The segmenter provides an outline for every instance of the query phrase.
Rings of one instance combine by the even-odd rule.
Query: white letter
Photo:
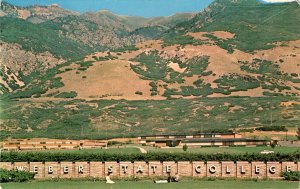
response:
[[[241,166],[241,174],[245,174],[244,166]]]
[[[275,172],[275,166],[271,166],[269,169],[269,171],[271,174],[275,174],[276,170]]]
[[[143,173],[143,168],[140,166],[138,166],[137,171],[137,173]]]
[[[81,165],[82,166],[78,166],[78,173],[83,174],[83,166]]]
[[[126,165],[127,166],[122,166],[123,172],[126,173],[127,173],[128,166]]]
[[[291,167],[290,166],[286,166],[286,172],[290,172],[291,171]]]
[[[17,171],[24,171],[24,166],[16,166]]]
[[[151,166],[152,170],[153,168],[153,173],[157,172],[156,171],[157,166]]]
[[[69,171],[67,166],[64,166],[63,169],[64,174],[67,174],[68,172]]]
[[[260,167],[259,166],[255,166],[255,173],[258,174],[260,173]]]
[[[33,168],[33,173],[38,173],[38,166],[35,165]]]
[[[210,166],[209,169],[210,173],[215,173],[216,171],[216,167],[214,166]]]
[[[111,174],[113,173],[113,169],[112,171],[113,167],[111,166],[109,166],[108,169],[108,173]]]
[[[232,172],[230,171],[228,166],[226,166],[226,174],[230,174]]]
[[[200,165],[196,167],[195,168],[195,172],[199,174],[200,172],[201,174],[201,166]]]
[[[171,171],[171,167],[172,166],[168,165],[166,167],[166,173],[170,173]]]
[[[48,169],[48,174],[52,174],[53,172],[53,166],[49,166]]]

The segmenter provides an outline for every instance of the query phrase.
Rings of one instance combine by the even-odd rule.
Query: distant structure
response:
[[[60,7],[59,4],[51,4],[50,7]]]
[[[158,135],[142,136],[138,138],[140,144],[142,144],[157,147],[181,147],[185,145],[192,147],[212,146],[216,147],[221,146],[248,146],[269,145],[270,141],[267,140],[255,139],[242,138],[242,136],[238,134],[234,133],[201,133],[194,135]]]
[[[3,143],[3,150],[8,151],[16,151],[37,150],[64,150],[69,149],[67,150],[78,149],[86,149],[99,148],[106,147],[107,145],[107,141],[97,140],[71,140],[49,139],[42,139],[38,138],[34,139],[35,138],[31,139],[18,139],[4,140]]]

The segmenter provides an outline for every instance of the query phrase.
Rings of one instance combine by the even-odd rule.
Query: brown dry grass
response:
[[[257,74],[246,73],[240,69],[241,65],[236,62],[241,61],[246,61],[251,62],[256,58],[273,61],[280,65],[280,70],[289,73],[298,73],[300,76],[300,41],[285,42],[285,46],[278,44],[273,49],[258,51],[252,54],[236,50],[231,54],[217,45],[209,44],[195,46],[191,45],[182,46],[177,45],[162,47],[163,40],[151,40],[137,44],[138,50],[119,53],[112,52],[111,55],[118,57],[118,60],[96,62],[87,70],[79,74],[75,74],[76,70],[68,71],[68,72],[60,74],[65,85],[62,89],[58,89],[62,92],[76,91],[79,94],[77,98],[92,99],[129,99],[127,100],[166,99],[160,96],[164,93],[164,82],[158,80],[158,91],[159,95],[154,97],[150,95],[150,90],[149,81],[143,80],[135,73],[130,68],[130,64],[140,64],[129,60],[144,52],[149,52],[153,50],[157,50],[161,57],[167,59],[177,57],[183,61],[198,56],[209,56],[209,64],[206,70],[214,73],[208,76],[200,76],[205,82],[211,84],[212,88],[217,88],[217,84],[213,82],[221,76],[236,73],[234,74],[257,76]],[[260,88],[252,89],[246,91],[232,92],[231,96],[249,96],[256,97],[263,96],[264,89]],[[192,77],[185,77],[185,84],[168,84],[168,87],[178,89],[182,86],[193,86],[193,82],[200,78],[196,75]],[[235,35],[231,33],[223,31],[209,32],[222,40],[233,38]],[[200,32],[196,33],[190,33],[186,34],[201,40],[208,40],[208,38],[202,36],[208,32]],[[183,73],[185,69],[181,69],[177,63],[169,62],[168,67],[178,72]],[[103,57],[107,56],[109,52],[98,52],[86,57],[86,60],[93,60],[92,56]],[[295,86],[300,88],[300,83],[296,84],[289,82],[285,83],[291,86]],[[209,97],[222,97],[227,96],[222,94],[213,94]],[[143,95],[136,95],[137,90],[143,93]],[[76,69],[76,66],[72,65],[69,68]],[[292,92],[299,93],[295,88]],[[283,63],[279,63],[279,60],[283,60]],[[81,77],[86,75],[86,79]],[[192,97],[183,97],[186,98],[194,98]]]
[[[30,11],[26,10],[21,10],[19,9],[17,10],[19,18],[24,19],[28,19],[26,18],[30,17],[31,14]]]
[[[212,34],[218,38],[220,39],[227,40],[235,37],[235,34],[229,32],[223,31],[215,31],[210,34]]]
[[[130,69],[130,62],[121,60],[109,60],[111,61],[95,62],[94,65],[84,72],[80,72],[80,74],[76,74],[76,70],[69,71],[58,75],[58,76],[62,77],[62,82],[66,85],[58,90],[61,92],[75,91],[78,95],[77,98],[81,98],[90,99],[88,98],[117,99],[139,100],[144,99],[164,99],[161,97],[151,97],[150,90],[149,81],[144,80],[140,79],[138,75],[131,70]],[[134,93],[138,91],[143,92],[143,95],[138,95]],[[88,78],[81,78],[85,76]]]

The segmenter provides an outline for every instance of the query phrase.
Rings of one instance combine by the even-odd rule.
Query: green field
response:
[[[300,148],[296,147],[275,147],[274,149],[270,147],[264,146],[260,146],[262,147],[212,147],[192,148],[188,148],[187,153],[205,153],[209,154],[214,153],[228,153],[232,154],[245,153],[259,153],[264,150],[274,151],[276,153],[288,153],[297,151]],[[177,152],[183,152],[183,149],[181,148],[160,148],[146,147],[142,147],[144,148],[149,152],[168,152],[172,153]]]
[[[94,153],[92,154],[104,153],[111,154],[127,154],[140,153],[140,151],[138,148],[132,147],[125,148],[125,147],[120,148],[114,147],[116,148],[112,148],[104,149],[106,148],[100,149],[84,149],[80,150],[76,149],[72,150],[44,150],[36,151],[34,152],[51,153],[66,153],[79,154]],[[17,153],[25,153],[29,151],[27,151],[20,151]]]
[[[3,189],[63,189],[180,189],[184,188],[195,189],[216,189],[220,188],[225,189],[280,189],[284,188],[287,189],[298,189],[298,182],[273,181],[260,181],[256,182],[252,181],[183,181],[178,183],[162,184],[154,184],[153,182],[147,181],[132,182],[128,181],[120,181],[113,185],[108,185],[103,182],[70,181],[56,182],[50,182],[47,181],[43,182],[19,183],[2,184]]]
[[[72,150],[49,150],[35,151],[33,152],[50,153],[59,153],[82,154],[104,154],[102,153],[109,154],[137,154],[141,153],[139,148],[143,148],[148,152],[157,152],[182,153],[184,152],[182,148],[157,148],[149,146],[133,145],[125,145],[118,148],[117,146],[100,149],[84,149],[80,150],[76,149]],[[264,150],[274,151],[274,153],[290,153],[294,152],[299,151],[299,147],[278,147],[272,148],[269,146],[261,146],[257,147],[204,147],[190,148],[184,153],[201,153],[205,154],[224,153],[234,154],[253,153],[259,153]],[[17,153],[26,153],[29,151],[20,151]]]

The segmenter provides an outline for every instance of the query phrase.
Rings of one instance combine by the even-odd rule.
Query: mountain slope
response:
[[[43,66],[45,62],[51,66],[41,69],[33,69],[28,73],[14,74],[16,67],[6,65],[0,73],[4,82],[0,113],[1,138],[5,138],[10,136],[23,138],[38,137],[63,138],[95,138],[128,137],[151,134],[190,133],[204,131],[252,130],[261,126],[286,126],[290,129],[300,125],[300,100],[300,56],[299,17],[289,15],[289,11],[298,16],[300,10],[294,3],[265,5],[253,0],[218,0],[203,12],[199,13],[191,20],[180,24],[169,30],[169,26],[148,25],[135,29],[129,24],[123,25],[115,17],[112,26],[105,28],[96,23],[103,17],[88,20],[80,16],[66,16],[43,22],[33,27],[50,28],[53,35],[78,44],[86,44],[77,48],[85,47],[95,49],[103,44],[114,44],[113,42],[99,39],[95,43],[87,38],[100,31],[115,32],[118,38],[113,41],[120,42],[125,36],[144,36],[153,40],[141,41],[134,45],[116,49],[90,53],[82,59],[52,63],[62,60],[57,58],[49,62],[43,59],[43,53],[27,54],[16,44],[2,43],[10,52],[18,52],[19,62],[36,67],[29,62],[22,62],[20,57],[26,55],[37,62],[41,59]],[[168,33],[161,38],[156,34],[168,29]],[[25,71],[24,65],[17,66]],[[288,18],[287,25],[282,19]],[[81,36],[79,31],[84,31]]]
[[[190,31],[191,32],[197,32],[204,31],[202,32],[219,31],[227,31],[236,35],[232,40],[218,41],[219,45],[231,50],[233,47],[243,51],[251,52],[257,50],[274,48],[274,43],[281,41],[285,41],[296,40],[300,38],[300,11],[299,6],[296,2],[279,4],[264,4],[256,0],[242,0],[238,1],[228,0],[217,0],[202,12],[189,21],[181,23],[169,32],[169,36],[175,34],[180,35]]]
[[[43,89],[43,97],[63,92],[74,92],[78,94],[77,98],[150,99],[181,98],[216,96],[274,96],[278,95],[299,96],[300,83],[299,60],[300,55],[298,50],[300,38],[299,34],[296,30],[299,26],[299,17],[289,17],[286,10],[293,11],[295,15],[300,14],[300,9],[295,7],[296,3],[280,4],[262,4],[254,0],[240,1],[222,0],[224,1],[216,1],[204,11],[198,14],[191,20],[178,25],[166,34],[163,40],[155,40],[138,43],[137,47],[124,52],[105,52],[92,54],[81,61],[71,63],[65,66],[65,73],[58,72],[56,76],[41,80],[49,84],[39,82]],[[90,44],[90,47],[100,45],[88,40],[84,41],[86,35],[98,31],[96,23],[99,19],[82,22],[82,18],[74,18],[69,16],[42,23],[46,27],[53,28],[68,39],[83,44]],[[134,44],[138,42],[133,37],[142,36],[152,38],[159,38],[156,34],[165,29],[159,26],[140,28],[132,32],[127,33],[128,28],[119,23],[114,15],[105,11],[100,14],[105,14],[116,23],[107,28],[107,32],[112,30],[122,36],[131,36]],[[111,81],[96,76],[98,71],[105,72],[113,76],[114,70],[120,70],[116,73],[132,73],[132,78],[135,78],[136,83],[146,83],[140,80],[149,81],[147,87],[132,84],[128,87],[129,93],[124,92],[121,86],[127,86],[128,82],[120,75],[119,80],[120,88],[114,88],[110,91],[103,88]],[[47,92],[47,86],[57,78],[61,78],[63,85],[56,90],[52,89]],[[88,28],[87,32],[79,33],[79,28],[70,33],[68,27],[75,28],[81,24],[78,23],[85,23],[84,28]],[[289,25],[282,23],[282,14],[289,18]],[[114,44],[112,40],[97,39],[103,43]],[[245,28],[245,23],[251,23],[255,29]],[[81,83],[88,88],[78,88],[77,83]],[[105,67],[106,63],[116,67],[112,68]],[[119,67],[119,62],[123,62],[124,68]],[[283,29],[277,28],[280,24],[284,25]],[[124,38],[116,38],[119,42]],[[240,13],[236,16],[236,10]],[[15,95],[19,98],[23,95]],[[264,20],[262,25],[262,14]],[[75,77],[77,82],[73,83]],[[277,31],[283,32],[278,34]]]
[[[3,76],[1,83],[4,86],[2,92],[18,88],[18,84],[12,84],[7,80],[8,76],[5,70],[8,69],[22,80],[22,76],[28,76],[32,73],[38,72],[45,73],[46,70],[69,60],[74,60],[79,59],[93,52],[108,50],[135,49],[134,45],[140,42],[156,38],[162,35],[165,31],[174,26],[179,22],[187,20],[191,18],[193,14],[188,13],[175,15],[170,17],[148,18],[125,16],[116,15],[108,11],[103,11],[81,14],[63,9],[57,5],[43,6],[18,7],[5,2],[1,2],[0,19],[1,32],[0,33],[0,43],[2,51],[1,72]],[[22,56],[27,59],[22,60]],[[14,82],[18,83],[16,79]]]

